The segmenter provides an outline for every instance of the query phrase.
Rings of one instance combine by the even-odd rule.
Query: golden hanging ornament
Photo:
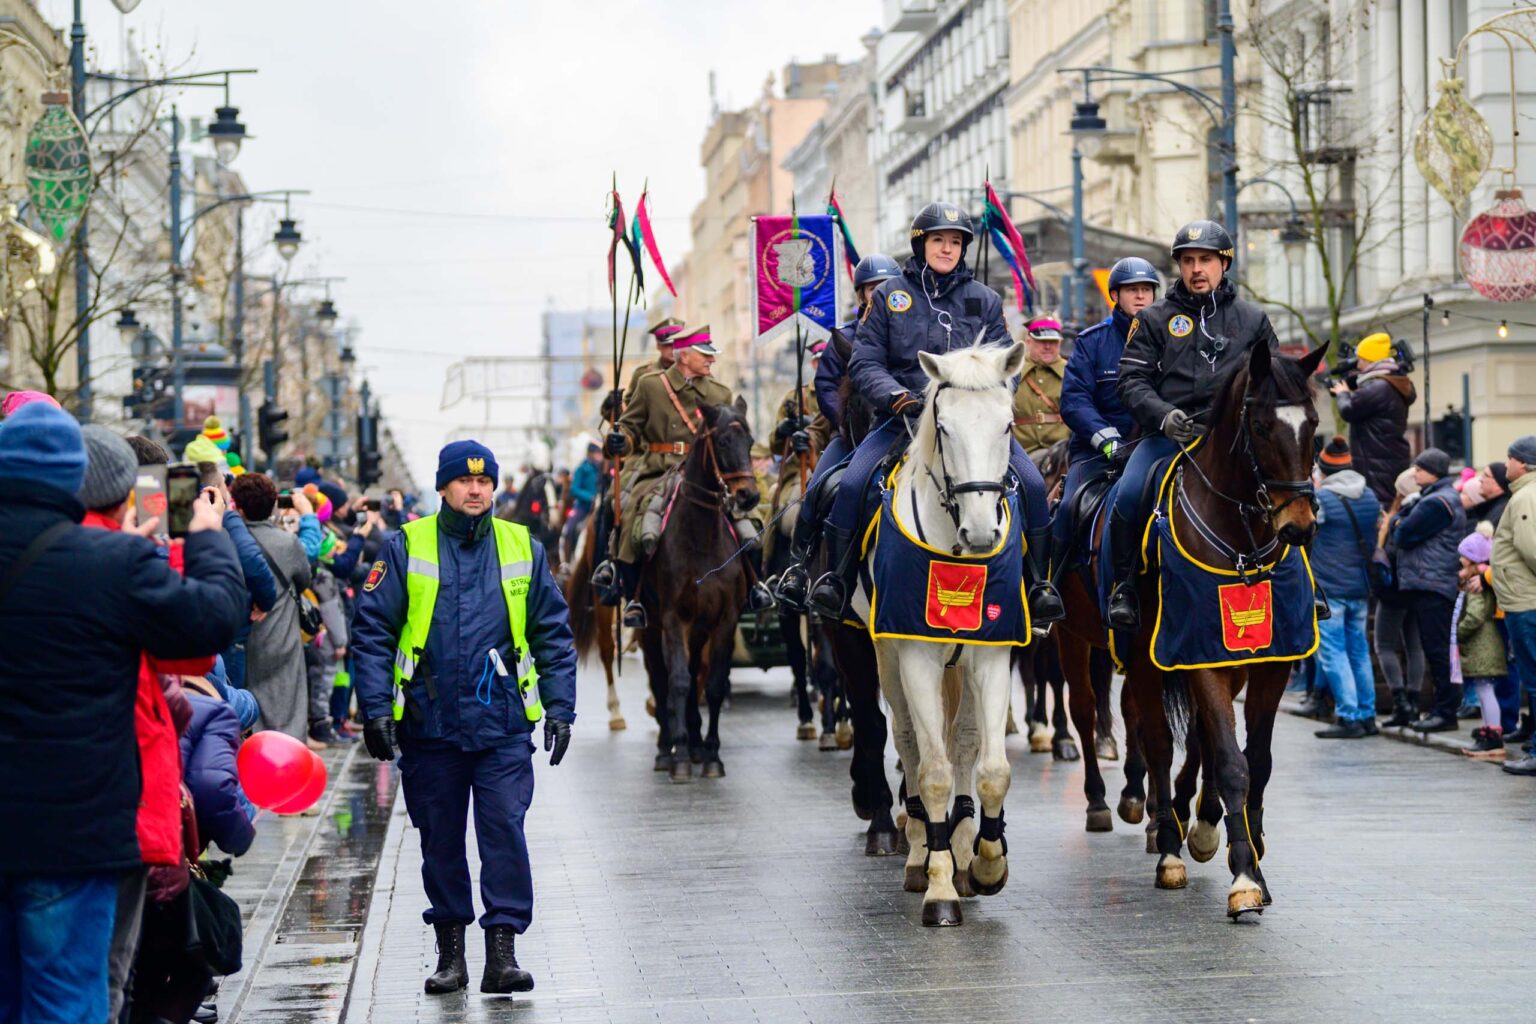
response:
[[[1493,138],[1487,123],[1465,97],[1463,80],[1449,76],[1438,83],[1439,97],[1416,128],[1414,142],[1414,157],[1420,172],[1428,183],[1448,201],[1457,213],[1464,216],[1471,194],[1491,164],[1493,153]]]
[[[19,221],[15,205],[7,204],[0,211],[0,320],[8,317],[21,298],[37,288],[41,279],[54,272],[55,254],[48,240]]]

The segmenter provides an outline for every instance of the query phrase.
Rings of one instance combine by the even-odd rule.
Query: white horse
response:
[[[906,773],[909,798],[906,889],[925,892],[922,921],[925,926],[961,925],[960,895],[993,895],[1002,889],[1009,873],[1000,828],[1011,772],[1004,745],[1011,685],[1010,647],[952,644],[877,638],[875,644],[882,690],[891,704],[894,741]],[[929,379],[925,405],[906,459],[895,479],[893,505],[930,546],[972,556],[995,549],[1003,539],[1003,482],[1007,473],[1013,412],[1011,381],[1022,369],[1026,350],[1018,345],[979,345],[941,355],[920,354],[920,362]],[[948,729],[942,683],[947,663],[953,661],[963,677],[957,711]],[[948,828],[952,794],[959,808],[972,808],[979,794],[982,821],[967,815]],[[861,586],[854,607],[868,622],[870,595]],[[946,846],[929,850],[929,837]],[[997,838],[976,839],[990,830]]]

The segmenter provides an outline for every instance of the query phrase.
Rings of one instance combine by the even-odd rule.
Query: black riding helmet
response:
[[[942,201],[927,204],[913,220],[911,228],[911,248],[916,259],[921,263],[925,263],[924,238],[928,232],[939,230],[958,230],[962,236],[962,258],[967,247],[974,238],[974,230],[970,216],[960,206]]]
[[[1233,240],[1225,228],[1213,221],[1203,219],[1190,222],[1177,231],[1170,253],[1176,262],[1180,251],[1191,250],[1203,250],[1215,252],[1226,261],[1224,267],[1230,267],[1235,258],[1235,248]]]

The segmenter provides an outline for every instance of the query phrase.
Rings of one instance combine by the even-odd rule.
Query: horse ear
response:
[[[851,341],[844,335],[840,329],[833,329],[832,334],[832,345],[845,366],[851,358],[853,345]]]
[[[721,407],[710,404],[701,404],[699,408],[700,414],[705,425],[712,428],[718,420],[721,412]]]
[[[1256,382],[1266,379],[1270,373],[1272,364],[1269,346],[1265,341],[1259,340],[1250,347],[1249,368],[1249,376],[1251,381]]]
[[[1325,339],[1320,346],[1310,351],[1297,362],[1308,377],[1312,376],[1318,369],[1331,344],[1331,339]]]
[[[918,354],[919,363],[925,374],[931,380],[942,380],[942,364],[935,354],[921,350]]]
[[[734,404],[735,411],[745,420],[748,414],[748,406],[743,396],[738,395]]]
[[[1006,380],[1010,380],[1019,374],[1022,369],[1027,353],[1026,347],[1015,340],[1003,355],[1001,361],[1001,377]]]

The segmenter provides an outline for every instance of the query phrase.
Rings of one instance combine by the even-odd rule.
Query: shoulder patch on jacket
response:
[[[387,566],[384,560],[377,560],[371,567],[363,587],[364,592],[372,592],[382,582],[387,573]]]
[[[1182,338],[1191,334],[1194,328],[1193,322],[1189,316],[1182,314],[1178,314],[1171,319],[1168,324],[1168,332],[1172,337]]]
[[[894,290],[888,294],[886,302],[888,308],[891,312],[902,313],[911,308],[913,300],[909,292],[902,290]]]
[[[1132,340],[1139,329],[1141,322],[1139,317],[1133,317],[1127,332],[1126,343],[1128,344]]]

